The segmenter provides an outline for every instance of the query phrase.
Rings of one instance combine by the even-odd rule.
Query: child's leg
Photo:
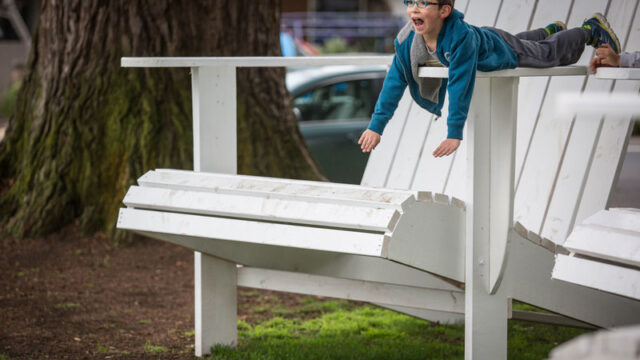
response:
[[[550,24],[543,28],[522,32],[515,35],[518,38],[522,40],[538,41],[543,40],[552,35],[558,32],[568,29],[565,23],[561,21],[557,21]]]
[[[549,35],[545,29],[544,28],[540,28],[534,30],[522,32],[515,35],[516,38],[523,40],[534,41],[538,41],[546,39]]]
[[[516,53],[519,62],[519,66],[528,67],[535,67],[539,68],[568,65],[573,64],[579,60],[585,47],[586,42],[588,38],[587,32],[581,28],[576,28],[559,32],[538,41],[533,40],[521,39],[505,31],[498,29],[494,29]]]

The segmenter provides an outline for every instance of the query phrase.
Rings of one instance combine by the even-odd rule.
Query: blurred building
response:
[[[314,0],[308,0],[304,1],[296,0],[282,0],[282,11],[285,12],[390,12],[391,6],[394,2],[399,2],[400,6],[402,3],[397,0]]]
[[[282,32],[287,44],[295,44],[297,55],[309,55],[343,53],[393,53],[393,41],[398,32],[406,22],[404,6],[400,0],[309,0],[305,1],[283,0],[281,24]],[[400,10],[391,11],[399,5]],[[283,49],[286,47],[283,40]]]

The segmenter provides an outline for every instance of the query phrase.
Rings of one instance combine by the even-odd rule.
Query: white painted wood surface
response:
[[[233,346],[237,345],[237,269],[235,264],[197,252],[194,261],[195,276],[194,281],[195,319],[195,350],[196,356],[202,356],[209,353],[211,346],[218,344]]]
[[[384,187],[388,188],[387,183],[391,167],[395,161],[396,155],[404,129],[408,120],[411,109],[418,106],[413,101],[408,90],[406,90],[392,118],[387,125],[384,131],[379,144],[371,153],[365,169],[361,183],[362,186]]]
[[[163,68],[172,67],[188,67],[193,68],[216,67],[277,67],[300,66],[352,65],[387,65],[391,64],[392,56],[386,55],[378,56],[327,56],[305,57],[279,57],[275,56],[271,57],[123,57],[121,60],[121,67],[159,67]]]
[[[345,279],[307,274],[244,267],[239,269],[238,280],[238,285],[247,287],[289,292],[310,295],[334,297],[357,301],[377,302],[382,304],[409,307],[419,309],[429,309],[457,313],[464,313],[464,293],[460,291],[451,291],[414,287],[410,287],[367,281]],[[426,303],[424,299],[430,299]]]
[[[531,147],[524,165],[519,186],[516,191],[515,206],[515,220],[520,222],[527,228],[541,234],[549,203],[553,195],[553,190],[556,183],[558,172],[561,168],[572,126],[571,118],[564,121],[558,121],[554,114],[554,100],[548,96],[542,106],[535,133],[531,142]],[[573,6],[568,27],[577,26],[582,23],[583,19],[589,16],[595,11],[605,12],[608,3],[598,0],[581,1],[580,6]],[[547,95],[567,91],[575,90],[582,91],[586,84],[586,77],[553,77],[550,81]],[[584,52],[578,64],[587,65],[594,50],[589,47]]]
[[[449,103],[447,95],[443,108],[441,117],[432,121],[430,131],[422,136],[421,143],[422,148],[420,152],[415,154],[416,161],[418,159],[417,170],[414,165],[415,174],[411,182],[412,189],[432,189],[437,192],[444,192],[447,176],[448,178],[453,156],[448,156],[439,158],[435,158],[432,154],[435,149],[447,138],[447,120]]]
[[[400,209],[417,200],[427,200],[431,198],[431,193],[401,190],[397,191],[387,189],[369,188],[353,185],[271,178],[239,175],[235,176],[213,173],[195,173],[187,171],[167,170],[163,169],[148,172],[137,180],[140,186],[178,189],[225,194],[276,198],[285,200],[304,200],[322,203],[337,203],[361,206],[382,207]]]
[[[588,74],[588,67],[585,65],[577,65],[575,66],[556,67],[546,68],[532,68],[520,67],[513,69],[502,70],[490,72],[477,71],[477,78],[515,77],[534,77],[557,76],[584,76]],[[448,68],[434,67],[421,67],[419,70],[419,77],[444,78],[448,78]]]
[[[556,107],[556,112],[558,117],[568,117],[585,114],[592,115],[591,119],[595,114],[595,118],[599,120],[603,115],[611,115],[618,116],[623,115],[636,116],[640,114],[640,94],[636,93],[622,93],[597,92],[593,93],[563,93],[558,95]],[[599,81],[600,83],[612,85],[612,82],[604,81]]]
[[[640,302],[634,299],[614,295],[598,290],[567,282],[554,280],[550,275],[554,265],[556,255],[530,241],[513,231],[510,236],[509,249],[509,257],[503,281],[505,285],[508,296],[523,302],[594,325],[608,328],[640,323]]]
[[[128,207],[165,211],[225,217],[230,217],[299,224],[305,224],[359,230],[364,230],[381,232],[392,231],[400,216],[397,210],[390,208],[379,208],[336,204],[316,203],[310,204],[304,201],[286,200],[264,197],[222,194],[161,188],[131,186],[122,202]]]
[[[640,270],[636,269],[617,266],[597,261],[593,261],[572,256],[558,255],[552,275],[553,279],[559,280],[624,296],[634,299],[640,300]]]
[[[237,125],[235,120],[237,116],[236,91],[236,72],[234,67],[223,66],[214,68],[192,68],[192,97],[193,119],[194,153],[194,171],[215,172],[237,174]],[[210,99],[216,99],[216,107],[210,106]]]
[[[599,79],[629,80],[640,80],[640,69],[636,68],[616,68],[602,67],[597,69],[597,71],[594,76]],[[628,47],[629,51],[632,50]]]
[[[401,139],[398,145],[393,163],[391,165],[389,176],[385,186],[393,188],[410,189],[420,155],[423,150],[425,135],[428,133],[431,126],[436,126],[433,120],[434,116],[419,106],[411,106]],[[441,189],[433,188],[433,191],[441,192]]]
[[[582,223],[582,225],[593,225],[614,228],[626,231],[640,233],[640,209],[613,208],[600,211],[586,219]]]
[[[207,205],[212,199],[204,195],[200,200],[197,193],[190,194],[190,201],[183,190],[161,189],[167,192],[165,204],[161,205],[148,199],[155,194],[145,194],[144,201],[133,201],[129,203],[140,208],[121,209],[117,227],[147,233],[162,233],[212,239],[217,239],[257,245],[284,246],[311,250],[381,257],[446,277],[460,282],[464,282],[464,208],[444,195],[437,197],[436,201],[413,201],[400,215],[393,209],[366,207],[356,210],[366,217],[367,212],[386,211],[388,217],[384,221],[388,229],[378,226],[379,232],[374,232],[370,229],[358,229],[362,224],[349,224],[347,215],[343,214],[344,219],[335,218],[340,213],[330,213],[331,209],[325,209],[323,216],[313,216],[314,212],[323,209],[315,201],[297,202],[298,210],[313,218],[309,221],[295,220],[299,225],[273,217],[277,212],[266,211],[271,218],[264,217],[265,204],[273,199],[254,200],[255,212],[242,213],[242,204],[237,205],[234,213],[230,213],[233,202],[222,205]],[[136,188],[132,188],[134,200],[136,196]],[[140,187],[144,191],[154,188]],[[369,222],[374,219],[360,219]],[[177,201],[188,202],[180,205]],[[215,251],[211,255],[220,256]],[[337,207],[332,204],[329,208]],[[287,216],[294,216],[289,212]]]
[[[516,192],[521,178],[523,166],[531,149],[531,142],[536,132],[541,106],[548,93],[548,87],[551,77],[530,77],[521,79],[518,113],[518,124],[516,146]],[[528,20],[528,26],[527,30],[531,30],[544,27],[550,23],[548,22],[558,20],[567,22],[571,8],[576,3],[571,0],[536,0],[534,8],[535,12],[524,18]],[[523,23],[522,30],[526,27]]]
[[[490,109],[491,113],[490,132],[490,186],[484,190],[490,192],[490,201],[487,208],[490,212],[489,265],[489,283],[488,288],[491,293],[496,292],[502,278],[506,263],[508,234],[513,225],[514,172],[515,168],[515,142],[517,122],[517,106],[519,82],[519,78],[496,78],[490,80],[491,92],[491,102]],[[477,207],[474,211],[484,211]]]
[[[218,67],[206,69],[192,68],[193,145],[194,171],[214,171],[232,174],[237,173],[237,128],[236,119],[237,107],[235,99],[236,86],[235,67]],[[208,353],[213,344],[233,345],[236,341],[237,335],[236,322],[237,324],[236,273],[235,264],[196,252],[194,252],[194,294],[195,352],[198,357]],[[215,108],[208,106],[211,98],[217,99]]]
[[[233,242],[216,239],[208,239],[181,235],[141,233],[145,235],[155,237],[165,241],[220,258],[231,262],[248,266],[290,272],[313,274],[324,276],[376,282],[452,291],[461,291],[460,287],[454,283],[420,270],[378,257],[365,256],[316,251],[290,247],[280,247],[250,243]]]
[[[577,113],[568,112],[564,113],[556,111],[556,122],[571,121],[571,127],[569,132],[566,146],[555,182],[541,229],[541,237],[549,239],[556,244],[562,244],[573,227],[581,198],[590,194],[584,194],[584,187],[590,170],[598,139],[602,126],[602,119],[605,114],[601,111],[595,111],[587,112],[579,109]],[[631,25],[632,18],[636,4],[632,2],[624,2],[615,6],[611,6],[607,14],[610,23],[625,29]],[[594,98],[611,98],[609,94],[613,88],[613,82],[588,77],[583,94]],[[613,102],[609,104],[600,103],[602,109],[615,108],[617,104]],[[622,44],[627,41],[627,33],[621,33],[619,37]],[[614,97],[625,97],[621,93],[616,93]],[[569,107],[564,106],[565,111]]]
[[[372,256],[385,256],[385,234],[311,227],[224,218],[187,214],[172,213],[134,209],[121,209],[117,228],[129,230],[152,233],[161,233],[219,239],[231,241],[278,246],[294,247],[322,251]]]
[[[573,360],[577,359],[586,360],[636,360],[640,351],[640,325],[626,327],[607,330],[607,329],[581,335],[553,349],[550,354],[549,360]]]
[[[640,232],[634,232],[626,230],[596,225],[584,225],[580,224],[574,229],[563,246],[571,252],[625,265],[640,267]],[[640,222],[640,216],[637,216],[635,221]],[[590,276],[591,274],[585,272],[584,276]]]
[[[574,223],[580,223],[585,219],[601,209],[606,208],[613,188],[622,165],[622,159],[626,151],[629,136],[631,132],[632,125],[629,121],[630,116],[609,116],[603,123],[598,139],[589,174],[584,187],[584,193],[590,195],[582,197],[576,218]],[[640,27],[634,25],[640,23],[640,12],[636,1],[628,1],[636,4],[635,13],[629,13],[633,18],[632,25],[627,29],[628,37],[623,49],[629,51],[640,49]],[[640,89],[640,81],[614,81],[613,93],[637,93]]]
[[[602,210],[588,218],[574,229],[563,246],[571,252],[592,257],[594,261],[601,259],[605,262],[618,264],[622,266],[629,266],[636,267],[640,272],[640,212],[634,211],[612,211]],[[583,274],[588,277],[591,274]]]

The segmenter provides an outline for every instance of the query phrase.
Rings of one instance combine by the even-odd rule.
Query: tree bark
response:
[[[192,168],[192,145],[190,77],[187,69],[127,69],[119,67],[122,56],[279,56],[280,0],[264,0],[251,2],[188,0],[109,0],[44,1],[28,64],[28,70],[4,141],[0,144],[0,217],[5,230],[18,237],[37,235],[52,232],[74,221],[87,233],[101,230],[112,233],[125,191],[146,170],[161,167]],[[308,151],[298,128],[284,83],[284,68],[238,70],[238,167],[240,173],[295,178],[317,179],[321,176]]]

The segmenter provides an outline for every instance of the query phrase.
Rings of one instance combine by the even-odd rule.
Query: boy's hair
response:
[[[438,0],[439,6],[448,5],[450,5],[452,9],[453,7],[454,9],[455,1],[455,0]]]

